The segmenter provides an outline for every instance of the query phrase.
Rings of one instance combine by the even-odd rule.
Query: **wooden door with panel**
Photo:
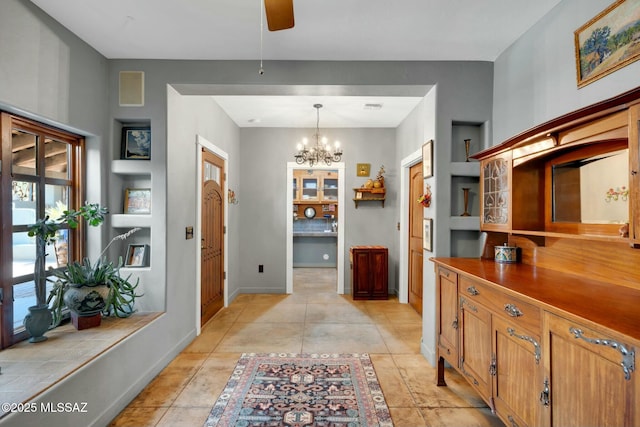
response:
[[[420,314],[422,314],[423,294],[423,225],[424,209],[422,205],[416,202],[423,193],[424,188],[423,171],[422,172],[423,164],[420,162],[410,168],[409,193],[410,193],[408,209],[409,215],[408,275],[408,303]]]

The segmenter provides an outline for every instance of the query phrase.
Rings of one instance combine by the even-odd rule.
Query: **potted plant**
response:
[[[29,312],[24,319],[24,325],[30,335],[29,342],[39,342],[47,339],[44,335],[51,325],[52,315],[47,303],[46,290],[46,250],[47,246],[57,241],[60,229],[66,224],[70,228],[76,228],[83,218],[90,226],[97,226],[102,223],[108,210],[96,204],[85,203],[79,210],[64,210],[58,218],[52,220],[48,214],[29,227],[28,236],[36,238],[36,257],[34,267],[34,281],[36,300],[36,305],[28,308]]]
[[[134,284],[130,280],[131,276],[121,277],[120,270],[124,264],[121,256],[116,264],[107,260],[103,255],[115,240],[124,240],[140,229],[135,227],[126,233],[114,237],[102,252],[94,264],[86,257],[81,261],[74,261],[68,264],[66,268],[54,271],[55,281],[47,302],[52,304],[53,325],[57,327],[62,319],[62,311],[65,306],[70,310],[74,325],[79,329],[99,325],[102,315],[122,317],[127,317],[134,313],[135,299],[141,296],[136,293],[136,289],[139,283],[138,279]]]

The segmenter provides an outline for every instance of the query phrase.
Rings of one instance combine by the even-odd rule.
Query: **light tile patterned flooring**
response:
[[[344,353],[354,352],[370,354],[389,407],[394,424],[398,427],[441,426],[503,426],[460,375],[451,370],[446,376],[448,387],[436,387],[435,370],[420,354],[421,318],[410,306],[398,303],[396,298],[385,301],[353,301],[350,295],[338,295],[335,291],[335,269],[294,269],[294,293],[290,295],[240,295],[229,307],[222,310],[202,328],[202,333],[147,386],[110,425],[135,427],[154,426],[202,426],[219,394],[226,383],[241,352]]]

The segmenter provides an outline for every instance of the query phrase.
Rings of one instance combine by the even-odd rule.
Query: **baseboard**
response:
[[[427,347],[423,341],[421,340],[420,348],[421,352],[421,353],[430,364],[434,367],[436,366],[436,354],[434,350]]]
[[[241,287],[238,292],[240,294],[286,294],[286,289],[283,287]]]

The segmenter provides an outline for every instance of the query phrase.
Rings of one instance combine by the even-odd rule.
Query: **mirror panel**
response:
[[[606,224],[621,224],[628,223],[629,219],[628,191],[629,185],[629,150],[626,148],[613,151],[598,152],[589,147],[589,150],[579,150],[569,160],[564,155],[562,160],[551,163],[552,177],[552,222],[557,223]]]

